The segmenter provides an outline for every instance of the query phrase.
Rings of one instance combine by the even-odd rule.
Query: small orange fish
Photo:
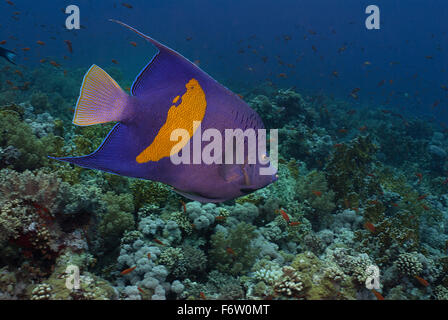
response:
[[[28,47],[22,48],[23,52],[24,50],[25,52],[30,50],[30,48]]]
[[[291,222],[290,221],[289,226],[296,226],[302,224],[300,222],[294,221],[295,222]]]
[[[14,3],[12,1],[8,0],[5,1],[9,4],[9,5],[14,6]]]
[[[428,281],[427,281],[424,279],[418,276],[415,276],[415,277],[420,283],[421,284],[426,287],[430,286],[429,285]]]
[[[6,40],[2,40],[1,42],[0,40],[0,45],[3,45],[7,43],[7,41]]]
[[[363,131],[367,130],[367,126],[365,125],[361,127],[358,129],[358,130],[362,132],[365,132]]]
[[[43,63],[47,62],[46,61],[46,59],[42,59],[38,62]]]
[[[289,223],[290,221],[290,219],[286,212],[283,210],[281,209],[279,210],[284,220]]]
[[[186,207],[186,205],[184,201],[180,200],[181,204],[183,208],[183,212],[186,213],[187,212]]]
[[[143,294],[145,294],[145,291],[139,287],[137,287],[138,291]]]
[[[219,221],[223,221],[227,219],[226,218],[225,216],[217,216],[216,215],[215,220]]]
[[[375,226],[370,222],[366,222],[364,225],[365,228],[371,232],[374,233],[376,230]]]
[[[335,144],[334,143],[333,147],[338,148],[343,146],[343,144],[339,143]]]
[[[151,259],[151,254],[149,253],[148,252],[147,256],[150,261]]]
[[[154,239],[153,241],[161,245],[164,245],[164,243],[158,239]]]
[[[365,60],[364,65],[371,65],[371,62],[370,61],[366,61]]]
[[[320,197],[322,196],[322,192],[321,191],[313,190],[312,192],[315,196]]]
[[[118,61],[114,59],[110,60],[113,62],[111,63],[118,64]]]
[[[348,130],[346,129],[339,129],[338,132],[343,134],[347,133]]]
[[[131,41],[130,44],[135,47],[137,46],[137,43],[133,41]]]
[[[374,294],[378,301],[379,300],[385,300],[385,299],[379,292],[374,289],[371,289],[372,293]]]
[[[426,205],[424,203],[422,206],[424,210],[428,211],[429,210],[431,209]]]
[[[72,42],[69,40],[64,40],[64,41],[66,44],[69,52],[72,53],[73,53]]]
[[[121,272],[120,274],[123,275],[125,275],[130,273],[136,269],[136,266],[129,268],[122,271]]]
[[[396,203],[391,203],[392,206],[396,207],[400,206]]]
[[[132,9],[134,7],[130,4],[126,3],[122,3],[122,6],[128,8],[128,9]]]
[[[235,253],[233,249],[229,247],[227,249],[226,247],[226,252],[231,255],[235,255]]]
[[[419,182],[419,184],[422,180],[422,173],[417,173],[415,174],[417,178],[418,176]]]
[[[420,196],[419,195],[418,200],[422,200],[426,198],[426,197],[429,195],[425,194]]]
[[[42,46],[45,45],[45,42],[38,40],[36,43]]]
[[[50,61],[50,64],[54,66],[55,67],[59,67],[62,66],[54,61]]]
[[[205,292],[200,292],[200,298],[204,300],[206,300],[207,299],[204,293]]]
[[[287,78],[287,77],[286,73],[281,73],[277,75],[279,76],[277,77],[282,78]]]

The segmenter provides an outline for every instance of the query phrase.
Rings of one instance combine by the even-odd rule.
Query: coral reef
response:
[[[18,66],[20,72],[30,74],[27,81],[11,68],[2,68],[0,94],[0,299],[67,300],[108,299],[155,300],[174,299],[377,299],[379,293],[386,299],[448,299],[448,204],[446,172],[448,168],[448,143],[446,130],[419,118],[401,116],[396,112],[369,106],[354,110],[346,100],[265,85],[255,89],[246,97],[250,105],[259,112],[267,128],[279,128],[279,165],[277,182],[233,201],[217,204],[204,204],[183,198],[161,183],[123,177],[55,162],[47,156],[85,155],[95,151],[115,123],[84,127],[72,127],[70,110],[76,101],[84,70],[70,68],[66,73],[45,63],[31,71]],[[70,277],[67,266],[79,267],[80,289],[67,289],[66,282]],[[366,287],[373,266],[380,269],[379,288],[375,294]],[[125,87],[132,82],[116,68],[109,68],[110,73]]]

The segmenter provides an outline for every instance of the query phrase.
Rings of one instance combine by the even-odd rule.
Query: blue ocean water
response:
[[[250,86],[268,79],[282,86],[294,86],[313,91],[321,90],[343,98],[355,87],[362,88],[359,103],[384,103],[391,91],[395,93],[390,102],[394,107],[437,118],[446,117],[442,108],[430,109],[434,102],[446,103],[446,93],[439,87],[447,82],[447,35],[444,27],[448,9],[443,1],[432,0],[423,5],[421,1],[379,1],[375,3],[381,10],[381,30],[367,30],[365,26],[367,1],[345,1],[343,5],[334,1],[186,1],[171,1],[157,2],[132,0],[132,9],[125,8],[120,1],[77,1],[81,11],[81,23],[86,29],[71,31],[65,29],[65,8],[70,2],[41,1],[38,6],[25,1],[15,1],[15,7],[2,2],[4,16],[0,35],[3,40],[13,35],[18,40],[9,42],[7,47],[20,51],[21,47],[31,46],[34,50],[20,56],[30,58],[29,62],[21,60],[24,64],[32,64],[47,56],[62,58],[67,52],[62,40],[73,41],[74,51],[67,65],[87,67],[94,63],[103,66],[111,65],[111,59],[118,60],[127,77],[132,79],[146,64],[156,51],[136,36],[108,22],[112,18],[124,21],[173,48],[192,61],[199,60],[201,68],[229,86],[233,84]],[[386,88],[377,86],[381,80],[394,81],[393,85]],[[129,41],[136,41],[139,46],[133,50],[127,47]],[[46,45],[42,48],[35,44],[36,40],[46,41]],[[14,11],[20,11],[17,21],[11,17]],[[287,78],[278,78],[279,73],[285,73]],[[332,74],[335,70],[339,75],[336,79]],[[362,65],[367,61],[372,62],[369,66]],[[284,40],[284,36],[290,36],[291,40]],[[337,51],[341,48],[347,48],[342,52]]]
[[[448,300],[448,113],[448,37],[447,30],[448,4],[441,0],[378,0],[374,1],[288,0],[201,0],[49,1],[8,0],[0,2],[0,47],[15,52],[14,65],[0,58],[0,299],[92,299],[175,300],[270,299],[278,300],[407,299]],[[177,51],[237,95],[259,114],[267,129],[279,129],[278,181],[258,190],[240,187],[250,194],[220,203],[204,203],[198,195],[182,197],[165,184],[63,164],[47,157],[83,156],[96,150],[113,127],[110,123],[84,127],[74,126],[72,120],[84,75],[93,64],[102,67],[129,93],[134,80],[158,51],[149,42],[108,19],[120,20]],[[79,6],[81,29],[66,29],[66,6]],[[366,29],[367,6],[376,5],[380,11],[380,29]],[[79,289],[65,288],[69,265],[83,275]],[[249,174],[238,166],[238,178],[247,181]],[[182,181],[208,178],[185,176]],[[380,276],[368,272],[378,267]]]

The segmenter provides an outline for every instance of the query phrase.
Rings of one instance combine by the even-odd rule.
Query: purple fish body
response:
[[[131,88],[131,96],[127,95],[104,71],[95,65],[91,67],[84,78],[74,117],[74,124],[85,126],[114,121],[118,122],[95,152],[89,155],[77,157],[54,158],[84,167],[100,170],[120,175],[161,182],[172,186],[175,191],[188,198],[204,202],[220,202],[238,197],[264,187],[277,180],[275,168],[271,175],[259,175],[260,168],[269,167],[269,163],[260,163],[257,156],[257,163],[231,164],[192,164],[173,164],[168,153],[169,142],[164,135],[164,126],[169,129],[172,122],[187,123],[190,117],[200,120],[200,130],[195,131],[188,143],[181,149],[183,154],[189,147],[190,155],[194,154],[194,137],[209,128],[214,128],[224,136],[225,129],[264,129],[260,116],[235,94],[220,84],[194,64],[176,52],[134,29],[120,22],[114,21],[136,32],[157,47],[159,51],[137,77]],[[199,140],[204,149],[209,142]],[[221,149],[225,150],[225,143],[223,138]],[[183,108],[181,113],[179,106]]]

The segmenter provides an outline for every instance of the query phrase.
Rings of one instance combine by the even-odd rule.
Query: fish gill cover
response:
[[[271,300],[384,300],[448,300],[448,86],[447,33],[448,4],[434,0],[423,7],[421,2],[395,1],[306,1],[183,1],[75,1],[70,9],[53,1],[1,0],[0,6],[0,299],[65,300],[99,299],[168,300],[262,299]],[[218,148],[225,145],[225,129],[254,130],[257,141],[267,140],[266,151],[255,154],[255,162],[245,155],[240,163],[219,163],[232,148],[220,154]],[[195,136],[214,128],[199,144],[217,163],[172,163],[175,156],[195,155]],[[108,20],[117,19],[149,36],[142,37]],[[278,147],[278,160],[269,174],[261,174],[275,154]],[[183,141],[178,147],[169,136],[177,129],[182,129],[174,141]],[[250,151],[250,137],[243,138],[243,151]],[[210,144],[224,134],[211,153]]]

